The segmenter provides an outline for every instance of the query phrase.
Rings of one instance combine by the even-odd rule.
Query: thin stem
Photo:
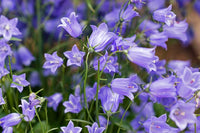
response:
[[[11,77],[10,76],[11,80],[13,77],[11,65],[11,60],[10,56],[8,56],[9,64],[10,71],[10,75]]]
[[[106,130],[105,133],[107,133],[108,126],[109,122],[110,115],[106,116],[108,117],[107,120]]]
[[[44,133],[45,133],[44,130],[44,128],[43,128],[41,120],[37,111],[36,106],[35,108],[35,112],[38,119],[43,132]]]
[[[196,123],[194,123],[194,129],[195,133],[197,133],[197,130]]]
[[[35,133],[33,131],[33,128],[30,120],[29,123],[31,129],[31,133]]]
[[[46,131],[48,131],[48,115],[47,112],[48,114],[47,109],[47,100],[46,102],[45,114],[46,120]]]
[[[98,66],[97,79],[97,84],[96,97],[95,95],[96,99],[96,115],[98,124],[100,127],[99,118],[99,111],[98,106],[99,108],[98,103],[98,96],[100,81],[100,60],[98,60]]]

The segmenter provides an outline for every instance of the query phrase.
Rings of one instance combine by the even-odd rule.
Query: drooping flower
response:
[[[8,41],[10,40],[13,35],[20,35],[21,33],[16,26],[18,22],[18,19],[16,18],[14,18],[10,20],[8,20],[5,16],[1,15],[0,18],[0,35],[3,35],[4,39]]]
[[[150,95],[153,101],[156,102],[163,104],[165,106],[169,107],[173,105],[176,101],[177,100],[176,95],[176,89],[174,85],[175,83],[175,77],[173,76],[170,77],[161,79],[159,79],[155,81],[150,84]]]
[[[7,44],[5,39],[1,39],[0,42],[0,58],[1,56],[0,61],[1,62],[5,61],[5,60],[7,56],[12,54],[12,52],[10,46]]]
[[[57,53],[58,52],[54,52],[52,55],[44,53],[46,54],[44,54],[46,61],[43,66],[43,68],[48,69],[50,69],[52,73],[55,73],[58,67],[60,67],[63,63],[63,59],[58,56]]]
[[[115,73],[120,72],[118,71],[119,65],[117,61],[117,57],[115,56],[108,56],[107,50],[105,54],[105,55],[99,58],[100,71],[101,70],[103,70],[103,72],[108,73],[112,74],[111,75]],[[98,70],[98,59],[95,59],[93,63],[93,66],[95,70]],[[104,67],[104,71],[103,69]]]
[[[26,76],[25,74],[22,74],[18,76],[17,75],[13,75],[13,81],[11,85],[12,88],[17,88],[20,93],[23,91],[23,87],[25,87],[29,85],[30,84],[26,79],[25,80]]]
[[[185,129],[186,128],[188,123],[195,123],[197,119],[196,118],[196,117],[194,113],[195,109],[195,104],[191,103],[186,103],[180,100],[171,108],[170,115],[169,115],[172,120],[174,121],[181,131]]]
[[[61,93],[56,93],[52,95],[48,97],[47,96],[48,103],[48,107],[53,107],[54,111],[56,111],[59,104],[62,100],[63,98]]]
[[[85,54],[85,52],[79,51],[79,50],[76,45],[76,44],[72,47],[72,51],[68,51],[64,52],[64,55],[68,58],[67,65],[68,66],[69,66],[73,65],[78,66],[80,67],[82,62],[83,62],[83,58]]]
[[[104,50],[107,45],[113,41],[113,39],[116,35],[114,33],[110,32],[108,32],[108,28],[106,24],[104,23],[102,23],[98,26],[100,27],[97,27],[93,25],[91,25],[92,30],[93,30],[92,34],[90,36],[88,44],[88,47],[92,47],[93,48],[95,52],[99,52]]]
[[[20,60],[21,58],[20,62],[21,61],[23,65],[28,66],[30,65],[33,60],[35,60],[34,56],[31,54],[31,53],[26,47],[22,46],[18,49],[18,53]]]
[[[65,133],[80,133],[82,129],[81,127],[74,127],[74,125],[72,121],[70,120],[67,126],[68,127],[61,127],[62,132]]]
[[[5,129],[7,127],[11,127],[17,125],[19,122],[20,124],[21,119],[21,115],[18,113],[13,113],[9,114],[1,118],[0,119],[0,126]]]
[[[175,22],[173,26],[164,25],[163,28],[163,32],[169,37],[167,38],[172,38],[181,40],[183,42],[187,41],[187,36],[186,31],[188,27],[188,22],[187,24],[186,20],[182,20],[184,21],[176,22]]]
[[[123,21],[129,21],[133,18],[140,15],[139,14],[139,13],[133,10],[133,6],[129,4],[126,9],[125,9],[121,12],[120,17]]]
[[[111,87],[113,91],[114,92],[120,95],[122,95],[126,96],[132,101],[134,99],[134,95],[132,93],[136,92],[138,90],[138,86],[137,85],[134,81],[135,80],[137,75],[132,75],[134,76],[130,76],[129,78],[118,78],[114,79],[111,83]]]
[[[104,111],[110,111],[114,113],[115,112],[116,112],[119,106],[119,103],[121,103],[123,99],[123,96],[120,95],[111,91],[112,90],[108,87],[102,87],[100,90],[99,94],[99,98],[101,101],[101,103],[103,107]]]
[[[165,133],[163,132],[173,133],[177,133],[179,130],[175,128],[171,127],[166,123],[167,117],[167,116],[168,115],[165,114],[161,115],[161,116],[157,118],[158,117],[153,116],[149,119],[144,122],[143,126],[144,126],[146,131],[150,133],[158,133],[162,132]]]
[[[91,128],[88,124],[86,127],[87,127],[89,133],[101,133],[106,129],[103,127],[98,127],[98,125],[95,121],[92,126]]]
[[[127,56],[130,61],[142,67],[147,69],[148,72],[153,71],[151,70],[156,71],[156,67],[155,63],[158,61],[158,57],[156,56],[155,55],[155,48],[151,48],[135,47],[131,47],[133,48],[128,49]]]
[[[0,105],[5,104],[5,102],[3,98],[2,91],[1,87],[0,90]]]
[[[82,109],[82,107],[80,101],[80,97],[75,97],[74,95],[70,94],[69,99],[69,101],[65,101],[63,104],[63,106],[65,106],[64,114],[65,113],[69,112],[74,113],[79,113]]]
[[[160,33],[151,34],[149,38],[150,42],[151,45],[154,46],[160,46],[166,49],[167,49],[167,46],[165,42],[168,41],[168,37],[166,36],[164,32]]]
[[[80,24],[78,23],[76,14],[74,13],[76,12],[72,12],[69,17],[65,17],[61,18],[61,24],[57,26],[59,27],[63,27],[71,36],[75,38],[80,36],[82,33],[82,28]]]
[[[171,11],[172,7],[172,5],[171,5],[167,8],[161,9],[154,11],[153,16],[154,19],[160,22],[162,22],[166,23],[166,25],[170,26],[174,25],[176,17],[176,15]]]

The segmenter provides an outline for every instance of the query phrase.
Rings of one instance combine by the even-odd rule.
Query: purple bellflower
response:
[[[135,80],[137,75],[133,75],[133,76],[128,77],[130,78],[117,78],[112,81],[111,84],[112,91],[120,95],[126,96],[132,101],[134,99],[134,95],[132,93],[136,92],[138,90],[138,86],[137,85],[134,81]]]
[[[154,46],[160,46],[166,49],[167,51],[167,46],[165,42],[168,41],[168,36],[166,36],[164,32],[160,33],[151,34],[149,38],[150,42],[151,45]]]
[[[16,0],[2,0],[1,3],[1,7],[4,9],[8,9],[9,11],[13,11],[16,7]]]
[[[0,42],[0,55],[1,59],[0,57],[0,62],[5,61],[5,60],[7,56],[12,54],[12,52],[10,46],[7,44],[5,39],[1,39]]]
[[[63,98],[61,93],[56,93],[52,95],[48,97],[47,96],[48,103],[48,107],[53,107],[53,110],[56,111],[59,104],[62,100]]]
[[[191,103],[186,103],[180,100],[171,108],[170,115],[169,115],[172,120],[174,121],[181,131],[185,129],[186,128],[188,123],[196,123],[197,120],[195,114],[194,115],[195,108],[195,104]]]
[[[101,103],[103,107],[104,111],[110,111],[114,113],[115,112],[116,112],[119,106],[119,103],[121,103],[124,97],[114,92],[113,93],[109,87],[102,87],[99,92],[99,98],[101,101]]]
[[[83,62],[83,58],[85,54],[85,52],[79,51],[79,50],[76,45],[76,44],[72,47],[72,51],[68,51],[64,52],[64,55],[68,58],[67,65],[68,66],[69,66],[73,65],[78,66],[80,67],[82,62]]]
[[[159,60],[159,61],[155,63],[156,67],[156,71],[152,71],[151,74],[152,75],[154,75],[155,74],[160,76],[166,73],[166,67],[165,69],[166,60]]]
[[[20,93],[23,91],[23,87],[25,87],[29,85],[30,84],[26,79],[25,80],[26,76],[25,74],[22,74],[18,76],[17,75],[13,75],[13,81],[11,85],[12,88],[17,88]]]
[[[141,31],[145,33],[146,36],[150,36],[152,34],[158,33],[158,29],[159,29],[161,25],[157,23],[155,23],[149,20],[144,20],[140,25],[139,27]]]
[[[37,71],[33,71],[30,75],[29,79],[30,83],[30,84],[32,87],[41,86],[41,82],[39,73]]]
[[[57,26],[59,27],[63,27],[71,36],[75,38],[80,36],[82,33],[82,28],[80,24],[78,23],[76,14],[74,13],[76,12],[72,12],[69,17],[65,17],[61,18],[61,23],[63,23]]]
[[[46,60],[46,61],[43,66],[43,68],[47,69],[51,69],[51,72],[54,73],[56,72],[57,68],[61,66],[63,63],[63,59],[57,55],[57,52],[54,52],[52,55],[44,53],[46,54],[44,55]]]
[[[88,126],[88,125],[84,127],[87,127],[89,133],[101,133],[106,129],[103,127],[98,127],[98,125],[95,121],[92,126],[93,127]]]
[[[102,23],[98,26],[100,27],[97,27],[93,25],[91,25],[92,30],[93,30],[92,34],[91,34],[89,39],[88,46],[89,47],[93,48],[95,52],[98,52],[103,51],[108,44],[111,43],[116,35],[114,33],[110,32],[108,32],[108,28],[106,24],[104,23]]]
[[[0,18],[0,35],[3,35],[4,39],[8,41],[11,39],[12,35],[20,35],[21,33],[16,26],[18,22],[18,19],[16,18],[14,18],[10,20],[8,20],[5,16],[1,15]]]
[[[3,98],[2,91],[1,87],[0,90],[0,105],[5,104],[5,102]]]
[[[41,106],[39,105],[41,102],[41,98],[40,100],[36,98],[36,94],[35,93],[31,93],[29,96],[29,104],[30,108],[31,108],[35,106],[36,108]]]
[[[35,60],[34,56],[31,54],[31,53],[26,47],[23,46],[18,49],[18,54],[21,60],[22,64],[26,65],[24,66],[29,66],[33,60]]]
[[[133,2],[137,8],[140,9],[142,8],[145,3],[146,5],[146,0],[131,0],[132,4]]]
[[[70,120],[67,126],[68,127],[61,127],[62,133],[80,133],[82,129],[81,127],[74,127],[74,125],[72,121]]]
[[[154,19],[160,22],[163,22],[167,24],[165,25],[172,26],[173,26],[175,22],[176,16],[171,10],[172,9],[172,5],[171,5],[167,8],[161,9],[154,11],[153,16]]]
[[[183,73],[184,74],[180,76],[181,80],[179,85],[178,83],[178,92],[179,96],[183,97],[184,98],[189,98],[195,91],[200,90],[200,72],[194,72],[194,73],[187,67],[186,66]]]
[[[200,1],[198,0],[195,1],[193,6],[195,10],[196,10],[199,15],[200,13]]]
[[[182,20],[184,21],[176,22],[175,22],[173,26],[164,25],[163,28],[163,32],[165,32],[165,34],[169,37],[167,38],[172,38],[181,40],[183,42],[187,41],[187,33],[186,33],[188,26],[188,22],[187,24],[186,20]]]
[[[2,133],[13,133],[13,127],[7,127],[5,128],[4,128]]]
[[[159,133],[163,132],[162,133],[166,132],[171,133],[177,133],[179,130],[175,128],[171,127],[166,123],[167,117],[167,116],[168,115],[164,114],[158,118],[154,116],[153,116],[149,119],[144,122],[143,126],[144,126],[146,131],[150,133]]]
[[[170,68],[170,70],[171,70],[177,74],[179,76],[183,74],[185,67],[190,67],[190,61],[175,60],[172,60],[168,62],[168,68]]]
[[[140,15],[139,14],[139,13],[133,10],[133,9],[132,5],[128,5],[126,9],[121,12],[120,17],[122,20],[126,22],[131,20],[133,18]]]
[[[104,67],[104,73],[110,73],[111,75],[115,73],[118,73],[119,65],[117,61],[117,56],[108,56],[107,50],[105,54],[105,55],[99,58],[99,64],[100,62],[99,66],[100,64],[100,70],[103,70]],[[93,66],[95,70],[98,70],[98,59],[95,59],[94,63],[93,61]]]
[[[156,10],[164,7],[165,5],[165,0],[148,0],[148,4],[147,5],[149,10],[152,12]]]
[[[175,77],[173,76],[170,77],[161,79],[159,79],[151,83],[150,88],[150,95],[153,101],[156,102],[160,103],[167,107],[169,107],[176,103],[177,97],[176,99],[177,94],[176,96],[175,80]]]
[[[11,127],[17,125],[19,122],[20,124],[21,119],[21,115],[18,113],[10,113],[12,114],[8,114],[8,115],[1,118],[0,119],[0,126],[5,129],[7,127]]]
[[[5,68],[4,67],[4,61],[0,61],[0,79],[4,76],[8,74],[10,72]]]
[[[159,58],[156,56],[155,55],[155,48],[149,48],[137,47],[134,47],[130,48],[127,52],[127,56],[130,61],[142,67],[147,69],[148,72],[153,71],[151,70],[156,71],[156,67],[155,63],[157,62]]]
[[[97,87],[97,83],[95,82],[93,86],[94,87],[87,87],[86,90],[86,94],[87,102],[90,102],[92,99],[93,101],[96,94]]]
[[[74,113],[79,113],[82,109],[82,107],[80,101],[80,97],[75,97],[74,95],[70,94],[69,99],[69,101],[65,101],[63,104],[63,106],[65,106],[64,114],[65,113],[69,112]]]

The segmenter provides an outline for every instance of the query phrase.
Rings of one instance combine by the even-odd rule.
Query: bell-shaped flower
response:
[[[58,25],[58,27],[63,27],[71,36],[75,38],[79,37],[82,33],[82,28],[78,21],[77,22],[77,17],[75,13],[76,12],[72,12],[69,17],[65,17],[61,18],[61,24]]]
[[[80,101],[80,97],[75,97],[74,95],[70,94],[69,99],[69,101],[65,101],[63,104],[63,106],[65,106],[64,114],[65,113],[69,112],[74,113],[79,113],[82,109],[82,107]]]
[[[21,35],[21,33],[16,26],[18,22],[18,19],[16,18],[14,18],[10,20],[8,20],[5,16],[1,15],[0,18],[0,35],[3,35],[4,39],[8,41],[10,40],[13,35]]]
[[[138,75],[134,75],[132,76],[128,77],[130,78],[117,78],[112,81],[111,84],[112,91],[120,95],[126,96],[132,101],[134,99],[134,95],[132,93],[136,92],[138,89],[138,87],[136,83],[135,82],[136,76]]]
[[[9,114],[1,118],[0,119],[0,126],[5,129],[7,127],[11,127],[16,125],[20,123],[21,121],[21,115],[18,113],[12,113],[10,114]]]
[[[63,98],[61,93],[56,93],[52,95],[48,97],[47,96],[48,103],[48,107],[53,107],[53,110],[56,111],[59,104],[62,100]]]
[[[155,55],[155,48],[151,48],[137,47],[133,47],[129,49],[128,48],[127,56],[130,61],[144,68],[146,68],[148,72],[153,71],[151,70],[156,71],[156,67],[155,63],[157,62],[159,58],[156,56]]]
[[[72,49],[73,50],[64,52],[64,55],[68,58],[67,65],[67,66],[76,65],[74,66],[79,66],[80,68],[82,61],[83,63],[83,58],[85,54],[85,52],[79,51],[79,50],[76,45],[76,43],[72,48]]]
[[[150,42],[151,45],[154,46],[160,46],[166,49],[167,51],[167,46],[165,42],[168,41],[168,36],[164,34],[166,33],[163,32],[161,33],[159,33],[151,34],[149,38]]]
[[[33,117],[34,119],[35,113],[35,108],[34,107],[30,107],[29,101],[28,103],[27,101],[22,99],[21,102],[20,108],[21,107],[22,108],[22,112],[24,116],[24,120],[27,121],[32,121]]]
[[[63,59],[57,55],[57,52],[54,52],[52,55],[44,53],[46,54],[44,54],[46,61],[43,66],[43,68],[48,69],[50,69],[52,73],[55,73],[58,67],[60,67],[63,63]]]
[[[162,26],[160,24],[152,22],[153,21],[148,20],[145,20],[139,25],[139,29],[143,32],[144,32],[146,36],[150,36],[152,34],[158,33],[158,29]]]
[[[133,10],[133,6],[129,4],[126,9],[122,10],[120,14],[120,18],[124,21],[127,22],[125,21],[129,21],[133,18],[140,15],[139,14],[139,13]]]
[[[95,121],[92,125],[92,127],[91,127],[88,125],[86,126],[88,130],[89,133],[101,133],[106,129],[103,127],[98,127],[98,125]]]
[[[20,93],[23,91],[23,87],[25,87],[29,85],[30,83],[25,79],[26,77],[25,73],[18,76],[16,75],[13,75],[13,81],[11,85],[12,88],[17,88]]]
[[[93,25],[91,25],[92,30],[93,30],[92,34],[91,34],[89,39],[88,46],[89,47],[93,48],[95,52],[98,52],[103,51],[108,44],[111,43],[116,35],[114,33],[110,32],[108,32],[108,28],[106,24],[104,23],[102,23],[98,26],[100,27],[97,27]]]
[[[0,55],[1,59],[0,57],[0,62],[4,62],[7,56],[12,54],[11,47],[7,44],[5,39],[1,39],[0,42]]]
[[[186,128],[188,123],[194,123],[192,124],[196,123],[197,119],[194,113],[195,111],[195,104],[191,103],[186,103],[180,100],[172,107],[171,108],[170,115],[169,115],[172,120],[174,121],[181,131],[185,129]]]
[[[62,133],[80,133],[82,129],[81,127],[74,127],[74,125],[72,121],[70,120],[67,126],[68,127],[61,127]]]

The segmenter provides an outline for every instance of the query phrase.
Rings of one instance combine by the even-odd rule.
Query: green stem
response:
[[[98,96],[100,81],[100,60],[98,60],[98,66],[97,79],[97,84],[96,97],[95,95],[96,99],[96,115],[98,124],[100,127],[99,118],[99,111],[98,106],[99,108],[98,103]]]
[[[195,133],[197,133],[196,123],[194,123],[194,127]]]
[[[29,123],[31,129],[31,133],[35,133],[33,131],[33,128],[30,120]]]
[[[41,128],[42,128],[42,132],[45,133],[44,130],[44,128],[43,128],[41,120],[37,111],[36,106],[35,108],[35,112],[40,124]]]
[[[110,115],[106,116],[108,117],[107,120],[106,130],[105,133],[107,133],[108,125],[109,125],[109,121]]]
[[[11,80],[13,77],[11,65],[11,60],[10,56],[8,56],[9,64],[10,72]]]

